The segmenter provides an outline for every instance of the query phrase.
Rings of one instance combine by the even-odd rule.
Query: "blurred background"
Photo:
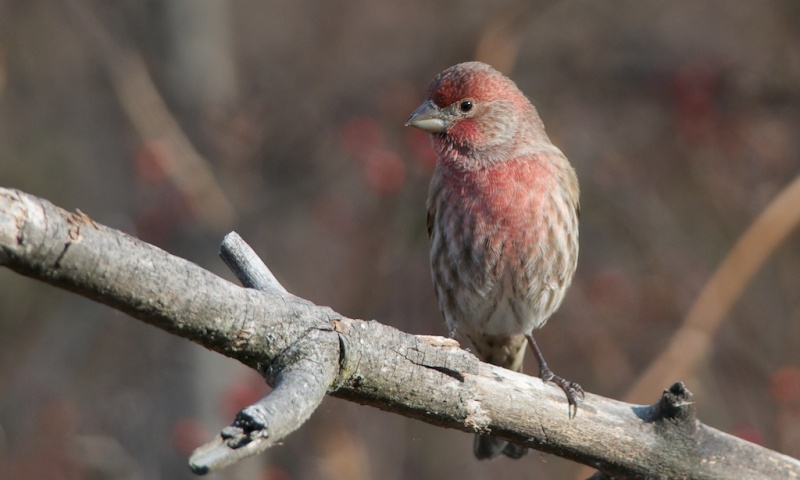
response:
[[[235,229],[250,243],[291,292],[355,318],[374,319],[412,333],[446,335],[429,278],[424,204],[434,159],[425,134],[402,126],[435,74],[454,63],[478,58],[509,74],[537,106],[551,137],[574,164],[582,185],[581,254],[577,276],[563,307],[537,337],[553,370],[591,392],[620,399],[669,342],[712,273],[752,221],[800,172],[800,3],[792,0],[681,2],[502,1],[222,2],[203,0],[83,2],[0,0],[0,186],[17,188],[141,238],[232,280],[216,253],[223,234]],[[12,479],[189,479],[188,454],[230,422],[236,411],[268,392],[257,375],[237,363],[87,300],[0,268],[0,477]],[[684,380],[694,394],[702,422],[795,457],[800,456],[800,238],[796,231],[780,244],[738,298],[690,374],[665,380],[638,402],[651,404],[673,380]],[[310,479],[577,478],[577,465],[536,451],[519,461],[476,462],[471,453],[472,436],[328,397],[313,418],[282,445],[214,478],[277,480]],[[537,371],[529,357],[526,372]]]

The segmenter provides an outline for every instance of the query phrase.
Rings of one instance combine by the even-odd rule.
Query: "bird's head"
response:
[[[480,62],[466,62],[449,68],[438,75],[430,84],[425,101],[411,114],[405,125],[419,128],[432,134],[436,148],[441,151],[450,148],[468,152],[498,153],[513,154],[523,129],[541,129],[541,122],[533,107],[515,83],[488,65]]]

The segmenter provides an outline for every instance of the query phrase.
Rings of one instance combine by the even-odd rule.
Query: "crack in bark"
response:
[[[431,363],[425,362],[426,354],[418,349],[409,350],[422,356],[421,360],[414,359],[407,351],[401,351],[393,348],[394,352],[405,359],[414,364],[425,368],[437,371],[445,375],[455,379],[462,383],[465,381],[464,374],[459,370],[440,364]]]
[[[423,367],[435,370],[457,380],[462,383],[466,380],[464,376],[461,372],[447,367],[441,366],[432,365],[428,365],[421,363],[411,362]]]
[[[59,255],[56,259],[53,266],[57,269],[61,268],[61,262],[64,257],[72,244],[72,242],[66,242],[62,250]]]

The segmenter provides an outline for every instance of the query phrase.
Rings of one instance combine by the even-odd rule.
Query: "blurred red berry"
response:
[[[230,385],[223,395],[221,405],[222,415],[226,418],[232,418],[242,409],[256,402],[268,394],[268,387],[262,378],[258,375],[254,373],[244,375]]]
[[[404,183],[406,170],[405,165],[400,157],[393,152],[385,150],[381,150],[375,152],[367,157],[364,167],[364,172],[367,183],[372,189],[378,193],[385,195],[391,195],[395,194],[400,190]]]
[[[368,155],[375,151],[383,148],[385,144],[385,138],[381,127],[377,120],[371,117],[365,116],[360,116],[350,120],[340,129],[340,143],[343,151],[353,156],[360,161],[364,161]]]
[[[780,403],[785,405],[796,404],[800,405],[800,368],[792,366],[785,366],[772,374],[770,381],[770,393],[775,400]]]
[[[166,179],[172,161],[169,149],[163,142],[157,141],[149,141],[142,144],[136,153],[134,158],[135,170],[138,178],[147,183],[159,183]]]
[[[173,445],[181,455],[188,456],[195,449],[211,438],[209,433],[198,419],[190,418],[185,418],[178,421],[172,428],[171,437]]]
[[[751,425],[743,425],[733,429],[732,434],[739,438],[746,440],[752,443],[760,445],[764,445],[765,441],[764,436],[760,430],[755,427]]]
[[[699,142],[708,141],[713,134],[719,111],[718,98],[720,91],[721,84],[719,72],[705,64],[689,64],[679,69],[674,76],[673,83],[674,102],[676,125],[678,131],[683,137],[692,142]]]

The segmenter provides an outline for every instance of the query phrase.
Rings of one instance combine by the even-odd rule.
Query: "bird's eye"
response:
[[[469,112],[473,107],[473,102],[469,100],[463,100],[459,105],[459,109],[463,112]]]

